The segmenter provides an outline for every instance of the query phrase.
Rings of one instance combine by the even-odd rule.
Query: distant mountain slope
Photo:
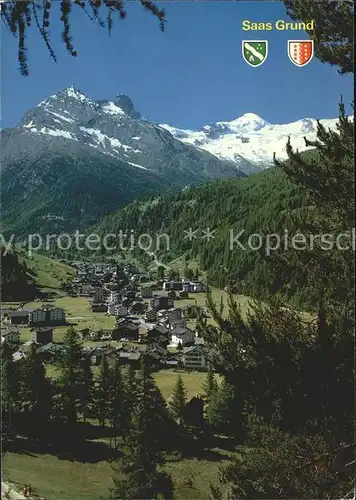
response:
[[[242,179],[215,181],[168,196],[163,196],[144,202],[135,202],[122,210],[105,218],[94,230],[102,234],[123,232],[133,230],[135,235],[135,246],[134,255],[148,264],[154,255],[165,264],[179,257],[198,261],[201,270],[205,271],[211,283],[223,286],[230,281],[236,284],[238,292],[253,296],[263,297],[268,292],[280,293],[286,298],[304,306],[313,303],[313,289],[302,290],[296,289],[290,276],[281,276],[273,266],[268,265],[268,258],[260,251],[249,248],[247,242],[249,237],[255,233],[265,235],[267,230],[283,236],[285,229],[293,230],[292,222],[301,207],[306,206],[309,202],[305,192],[293,185],[281,171],[272,167],[264,172]],[[137,242],[140,234],[150,234],[152,241],[151,254],[139,250]],[[169,249],[163,238],[156,243],[157,234],[164,234],[169,236]],[[244,248],[232,240],[243,230],[243,234],[238,239]],[[189,240],[189,230],[196,231],[195,235]],[[252,246],[258,246],[255,237]],[[209,230],[213,236],[208,236]]]
[[[171,186],[182,187],[199,183],[210,179],[233,177],[245,174],[234,163],[220,160],[215,156],[175,139],[170,133],[142,118],[126,95],[119,95],[115,101],[94,101],[72,87],[51,96],[30,111],[16,128],[3,131],[1,139],[2,155],[2,170],[3,223],[5,230],[22,234],[35,231],[73,229],[86,226],[104,215],[125,205],[143,194],[159,193]],[[242,162],[247,168],[249,162]]]
[[[179,129],[170,125],[162,124],[161,127],[167,130],[175,137],[185,143],[207,151],[222,159],[234,161],[238,166],[243,159],[249,161],[255,168],[273,165],[273,153],[275,152],[278,159],[283,160],[287,159],[285,147],[289,136],[293,148],[303,151],[311,148],[305,146],[304,137],[310,140],[316,140],[317,121],[311,118],[307,118],[286,124],[270,124],[254,113],[247,113],[231,121],[221,122],[203,126],[199,131]],[[338,119],[324,119],[320,120],[325,127],[335,130]],[[250,169],[251,174],[256,170]]]
[[[2,231],[5,235],[14,234],[19,238],[29,233],[46,233],[82,230],[94,224],[104,216],[121,208],[141,197],[156,195],[171,189],[179,191],[188,186],[195,186],[210,180],[243,177],[252,173],[257,173],[271,164],[274,152],[282,159],[285,155],[285,145],[289,135],[294,148],[305,149],[303,135],[314,140],[316,132],[316,120],[306,119],[283,125],[272,125],[253,113],[248,113],[229,122],[219,122],[205,126],[199,131],[182,130],[168,125],[157,125],[142,117],[128,96],[120,94],[113,100],[92,100],[73,86],[62,90],[46,99],[28,112],[16,128],[3,130],[1,134],[2,164]],[[321,120],[325,125],[335,128],[337,120]]]

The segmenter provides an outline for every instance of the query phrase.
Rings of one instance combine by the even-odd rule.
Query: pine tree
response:
[[[102,427],[105,427],[106,420],[108,419],[110,414],[109,403],[110,379],[109,367],[107,358],[103,355],[100,367],[99,374],[97,379],[96,398],[96,402],[98,417],[100,423]]]
[[[170,412],[175,421],[179,423],[183,423],[183,418],[184,408],[187,402],[187,392],[183,381],[181,376],[179,375],[177,379],[176,383],[173,389],[172,394],[169,400],[169,406]]]
[[[20,366],[21,388],[21,398],[25,419],[28,425],[28,431],[32,437],[44,437],[48,431],[52,409],[52,389],[49,380],[46,378],[45,367],[39,355],[36,354],[36,346],[33,342],[27,356],[22,362]]]
[[[130,416],[127,404],[127,397],[120,365],[119,366],[118,360],[109,370],[109,396],[108,400],[109,412],[109,419],[114,431],[115,439],[116,444],[116,435],[123,435],[128,427],[129,419]]]
[[[164,280],[165,274],[165,268],[162,266],[158,266],[157,271],[157,276],[159,280]]]
[[[315,21],[315,28],[308,34],[314,41],[316,56],[323,62],[333,65],[339,66],[339,71],[341,74],[353,72],[353,49],[354,31],[353,27],[354,7],[354,2],[351,0],[345,0],[341,2],[336,0],[332,0],[328,2],[328,9],[325,9],[323,3],[317,0],[283,0],[287,8],[287,13],[292,19],[306,22]]]
[[[131,426],[131,418],[133,414],[136,403],[137,397],[137,383],[136,370],[130,364],[126,371],[124,379],[124,383],[126,394],[126,408],[128,415],[128,425]]]
[[[212,489],[213,498],[248,498],[274,498],[278,499],[295,498],[305,499],[314,498],[351,498],[353,491],[352,477],[345,468],[340,467],[340,463],[346,460],[352,461],[352,451],[331,434],[326,437],[319,436],[318,432],[293,435],[282,431],[255,419],[249,426],[249,439],[247,448],[242,448],[239,454],[229,463],[220,469],[220,480],[227,487],[223,493],[220,489]]]
[[[218,388],[214,373],[211,366],[209,366],[209,368],[206,379],[203,383],[202,385],[203,395],[203,399],[207,402],[209,402],[211,396],[213,392],[213,391],[217,391]]]
[[[204,409],[205,417],[206,422],[211,425],[214,430],[218,430],[225,425],[222,419],[221,408],[220,404],[219,389],[220,388],[216,387],[211,392]]]
[[[18,40],[18,59],[20,66],[20,71],[23,76],[28,76],[29,72],[27,57],[26,36],[29,30],[33,25],[37,27],[50,56],[55,63],[57,60],[56,55],[51,45],[49,27],[50,29],[50,18],[55,15],[59,15],[52,10],[53,4],[50,0],[46,0],[43,4],[43,8],[36,0],[21,0],[21,2],[13,2],[7,1],[1,3],[1,19]],[[82,9],[93,21],[97,21],[99,26],[107,28],[110,35],[113,25],[113,16],[116,12],[121,20],[126,18],[126,11],[124,7],[124,0],[99,0],[95,1],[77,0],[74,1],[60,0],[60,21],[63,25],[62,40],[66,48],[70,55],[76,57],[77,53],[73,46],[71,31],[71,24],[70,20],[73,6],[78,9]],[[149,0],[140,0],[142,7],[153,14],[158,20],[161,31],[164,31],[165,15],[164,10],[158,8],[154,3]],[[102,19],[100,13],[106,9],[106,20]]]
[[[124,456],[118,461],[117,466],[114,470],[119,474],[119,478],[114,478],[114,487],[111,493],[111,499],[139,499],[172,498],[173,485],[169,476],[161,471],[159,467],[163,465],[163,459],[159,437],[162,429],[161,425],[165,410],[162,396],[159,391],[143,360],[137,383],[138,395],[132,421],[131,429],[125,439],[125,445]],[[125,477],[121,478],[123,473]]]
[[[221,383],[217,393],[218,399],[217,412],[217,416],[220,421],[221,428],[228,432],[236,433],[238,426],[238,422],[237,418],[238,414],[236,411],[237,401],[236,392],[236,388],[231,384],[224,378]]]
[[[83,371],[81,347],[80,347],[74,327],[69,327],[66,332],[63,338],[63,350],[58,362],[61,374],[58,380],[61,396],[61,412],[67,424],[70,432],[74,432],[74,430],[80,408],[80,383],[83,379]]]
[[[7,442],[16,429],[16,418],[19,411],[20,389],[20,380],[18,367],[12,358],[11,351],[5,347],[2,352],[1,375],[1,401],[2,399],[1,410],[2,436],[3,449],[5,450]]]
[[[187,263],[184,268],[184,269],[183,273],[185,278],[189,280],[193,279],[194,275],[194,271],[190,268],[189,267]]]
[[[82,415],[84,423],[92,414],[93,412],[94,384],[93,379],[93,374],[91,366],[91,361],[89,357],[84,357],[81,362],[82,366],[82,380],[78,380],[78,384],[82,385],[81,386],[80,391],[80,412]]]
[[[268,304],[253,305],[253,312],[245,321],[231,299],[229,320],[224,319],[209,301],[217,327],[204,326],[206,336],[220,351],[215,360],[215,366],[235,388],[239,400],[243,402],[238,413],[245,418],[246,443],[252,451],[234,459],[221,473],[221,480],[232,498],[248,498],[345,498],[354,488],[354,478],[350,466],[354,462],[351,455],[353,430],[353,388],[350,381],[354,380],[353,351],[352,347],[355,324],[354,309],[354,263],[351,245],[345,250],[335,245],[326,251],[317,239],[316,244],[307,250],[299,251],[281,249],[276,255],[280,266],[277,275],[297,284],[301,291],[307,280],[312,281],[319,306],[316,321],[304,321],[299,314],[271,297]],[[311,235],[328,234],[335,238],[343,232],[351,238],[351,230],[354,220],[353,125],[347,118],[341,103],[338,131],[333,133],[318,123],[317,140],[306,144],[315,148],[309,155],[300,155],[287,143],[288,162],[275,164],[296,184],[306,191],[308,206],[296,222],[297,232]],[[319,34],[324,31],[326,37],[320,39],[316,54],[322,60],[339,66],[341,72],[349,72],[351,59],[347,33],[351,24],[351,2],[333,3],[335,10],[323,10],[321,4],[311,0],[304,2],[293,0],[286,2],[294,7],[297,18],[314,18],[314,7],[328,22],[319,24]],[[251,415],[257,415],[252,426],[249,421]]]

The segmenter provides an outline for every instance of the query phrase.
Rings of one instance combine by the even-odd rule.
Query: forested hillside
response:
[[[197,259],[201,269],[207,272],[208,280],[213,284],[224,286],[228,283],[234,285],[237,292],[262,297],[271,292],[280,293],[285,298],[303,306],[313,305],[313,291],[310,287],[305,289],[295,288],[288,277],[276,271],[275,266],[270,265],[274,258],[272,250],[270,257],[266,255],[265,242],[260,250],[252,249],[258,246],[257,237],[251,237],[255,232],[263,238],[268,233],[276,233],[282,237],[286,229],[292,233],[300,208],[308,206],[308,196],[303,189],[293,184],[281,170],[272,168],[249,178],[217,181],[156,198],[153,197],[144,202],[135,202],[119,212],[106,217],[97,229],[102,235],[113,232],[134,230],[135,240],[144,233],[149,233],[153,240],[152,251],[165,263],[183,255],[188,264],[191,259]],[[153,258],[136,247],[134,254],[146,262]],[[164,238],[160,239],[160,244],[156,245],[156,235],[164,233],[169,236],[169,246],[167,250]],[[190,242],[186,232],[190,228],[197,232]],[[208,228],[214,232],[209,241],[204,235]],[[241,246],[234,240],[241,230],[246,230],[238,239]]]

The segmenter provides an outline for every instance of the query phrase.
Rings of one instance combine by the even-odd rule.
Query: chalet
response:
[[[161,359],[166,359],[168,356],[169,354],[168,349],[160,345],[155,342],[153,342],[146,346],[145,347],[146,352],[153,352],[160,356]]]
[[[193,292],[195,293],[204,291],[204,287],[202,283],[183,279],[179,281],[167,281],[163,283],[163,285],[162,289],[166,291],[170,291],[172,290],[182,292],[180,291]]]
[[[117,304],[113,305],[108,305],[108,314],[115,315],[119,317],[124,317],[128,315],[128,309],[125,305],[121,304]]]
[[[152,298],[153,293],[152,288],[153,287],[146,286],[145,287],[141,287],[141,294],[142,298]]]
[[[24,310],[22,311],[11,311],[4,314],[4,321],[6,321],[13,325],[28,324],[29,322],[29,316],[30,312],[28,310]]]
[[[184,282],[180,280],[181,281],[176,281],[170,280],[172,281],[167,281],[163,282],[163,284],[162,289],[165,291],[182,291]]]
[[[103,288],[98,288],[93,292],[92,297],[92,302],[95,303],[103,303],[105,300],[107,296],[107,291]]]
[[[45,361],[49,361],[55,359],[60,353],[63,349],[61,345],[51,342],[47,344],[42,346],[41,346],[36,350],[36,354],[41,356],[41,359]]]
[[[125,339],[129,340],[138,341],[139,337],[139,324],[137,324],[131,321],[122,321],[124,322],[119,322],[116,329],[112,332],[112,336],[113,340],[118,340]]]
[[[107,312],[107,305],[104,303],[93,303],[91,306],[91,311],[94,312]]]
[[[182,315],[186,318],[197,318],[201,315],[203,315],[203,308],[195,304],[194,304],[186,306],[182,310]]]
[[[156,369],[160,368],[162,364],[162,357],[160,353],[156,351],[148,351],[144,353],[145,359],[146,364],[149,366]]]
[[[7,345],[12,348],[19,344],[20,344],[20,334],[19,330],[14,328],[11,328],[1,332],[2,340],[1,338],[1,343]]]
[[[156,326],[148,330],[146,335],[147,337],[147,341],[150,342],[155,342],[161,345],[167,346],[169,343],[170,336],[168,328],[162,325],[156,325]]]
[[[164,309],[165,310],[169,309],[173,307],[173,299],[169,297],[165,296],[162,296],[152,299],[151,305],[156,311]]]
[[[0,311],[1,317],[1,321],[9,321],[9,313],[15,312],[17,310],[13,309],[5,309],[1,308]]]
[[[188,369],[204,370],[208,368],[208,363],[207,356],[208,350],[202,346],[198,345],[193,346],[189,347],[183,347],[182,361],[185,368]]]
[[[157,319],[157,313],[155,309],[154,309],[151,308],[147,310],[145,314],[145,320],[148,322],[155,322]]]
[[[203,292],[205,288],[204,287],[203,283],[199,282],[192,282],[190,283],[191,291],[196,293]]]
[[[178,327],[185,328],[186,326],[186,319],[184,318],[180,318],[178,319],[172,319],[167,322],[167,325],[170,330],[172,330]]]
[[[175,355],[170,355],[167,359],[163,360],[164,367],[168,368],[172,368],[175,369],[179,367],[180,361],[181,356],[178,354],[173,354]]]
[[[179,308],[171,308],[167,310],[167,318],[169,321],[182,318],[182,310]]]
[[[146,305],[142,302],[138,302],[136,301],[134,302],[133,302],[129,309],[132,314],[143,314],[145,310]]]
[[[130,365],[134,367],[135,368],[139,368],[141,359],[142,357],[142,352],[138,351],[124,351],[120,350],[118,353],[118,360],[121,365]]]
[[[195,335],[193,331],[186,327],[177,327],[172,330],[171,331],[171,341],[170,345],[175,347],[180,343],[184,346],[194,343]]]
[[[53,328],[48,328],[44,327],[42,328],[38,328],[33,331],[32,336],[32,341],[37,343],[41,345],[45,345],[50,343],[53,342]]]

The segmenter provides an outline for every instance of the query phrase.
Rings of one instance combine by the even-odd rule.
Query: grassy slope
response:
[[[86,463],[64,460],[48,454],[23,454],[7,453],[4,458],[4,473],[6,480],[22,485],[29,484],[35,488],[41,496],[48,500],[96,500],[109,497],[109,489],[113,486],[112,480],[113,472],[110,463],[106,462]],[[209,494],[209,482],[218,484],[218,468],[223,464],[227,457],[226,450],[216,449],[210,451],[212,459],[185,459],[179,462],[167,462],[165,468],[172,476],[175,488],[175,498],[183,500],[205,500]]]
[[[51,259],[43,255],[37,254],[28,255],[24,249],[15,248],[11,250],[1,258],[2,270],[2,283],[3,299],[5,303],[8,297],[13,297],[13,302],[18,301],[29,300],[30,297],[34,298],[40,294],[59,295],[61,282],[70,279],[75,273],[75,269],[59,261]]]
[[[33,271],[33,278],[39,288],[44,292],[48,292],[59,291],[61,282],[69,279],[75,275],[75,269],[62,262],[52,259],[40,254],[32,254],[32,256],[28,256],[24,251],[18,253],[26,263],[27,267]]]

